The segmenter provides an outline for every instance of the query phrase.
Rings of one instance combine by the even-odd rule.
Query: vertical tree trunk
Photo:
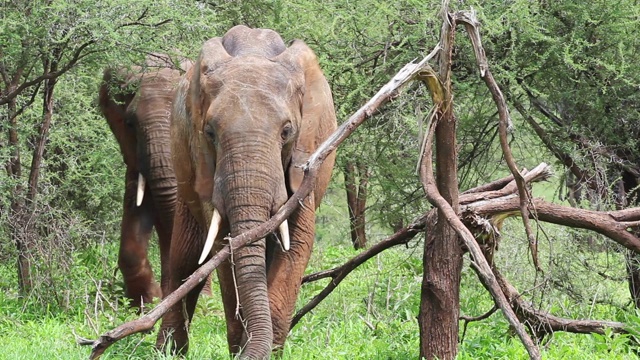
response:
[[[23,241],[25,232],[23,226],[27,222],[23,221],[26,213],[21,180],[22,171],[18,130],[18,121],[16,99],[9,100],[8,107],[8,116],[10,120],[9,131],[9,145],[11,148],[11,155],[6,167],[8,175],[15,183],[12,193],[12,199],[10,207],[11,232],[12,241],[16,246],[18,255],[17,262],[17,266],[19,286],[24,294],[32,288],[30,269],[30,262],[24,247]]]
[[[362,162],[356,163],[350,160],[347,163],[344,170],[345,176],[345,183],[350,224],[350,230],[352,242],[355,249],[360,249],[365,248],[367,242],[365,228],[365,214],[367,195],[367,189],[369,174],[368,168]]]
[[[33,289],[32,267],[37,239],[33,230],[33,216],[35,209],[35,203],[38,192],[38,183],[47,139],[53,114],[53,92],[57,79],[49,79],[45,81],[43,96],[43,113],[38,136],[33,153],[28,182],[26,198],[23,194],[23,188],[20,182],[21,174],[21,166],[19,148],[19,140],[17,130],[17,115],[14,98],[9,104],[9,113],[12,117],[9,138],[9,142],[14,148],[8,167],[9,174],[16,181],[11,208],[13,228],[11,234],[18,253],[17,267],[20,290],[24,295]],[[57,70],[55,64],[50,67],[45,62],[45,69]]]
[[[420,357],[427,359],[439,359],[444,360],[453,359],[457,356],[458,346],[459,291],[462,265],[462,251],[457,234],[449,225],[443,213],[439,212],[436,227],[427,232],[423,257],[424,271],[421,292],[421,301],[419,318],[420,332]],[[435,148],[436,176],[438,191],[452,206],[455,211],[459,213],[457,169],[456,132],[456,120],[453,113],[450,76],[451,59],[455,22],[449,15],[446,1],[443,8],[444,21],[441,36],[442,49],[440,53],[439,77],[444,87],[444,99],[436,114]]]
[[[633,302],[636,308],[640,308],[640,256],[628,250],[625,256],[629,290]]]
[[[616,205],[618,209],[622,209],[631,205],[636,206],[640,205],[638,186],[640,182],[636,176],[627,171],[623,171],[622,176],[614,190],[615,192]],[[636,308],[640,308],[640,255],[631,251],[626,251],[625,256],[628,286],[631,298]],[[639,235],[636,230],[634,235]]]

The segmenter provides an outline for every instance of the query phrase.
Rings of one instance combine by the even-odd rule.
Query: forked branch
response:
[[[519,171],[508,142],[508,133],[512,125],[510,117],[505,99],[490,70],[483,46],[482,46],[478,20],[474,11],[461,11],[454,14],[455,21],[463,24],[472,43],[482,79],[484,80],[489,90],[498,109],[499,119],[499,133],[500,143],[505,160],[510,171],[513,175],[517,184],[520,202],[520,210],[523,215],[522,219],[528,239],[534,265],[537,270],[541,270],[538,259],[537,250],[537,239],[532,230],[529,219],[529,205],[531,202],[531,195],[526,187],[524,179],[522,175]],[[532,213],[535,219],[535,208]]]
[[[436,127],[436,123],[432,122],[429,126],[420,165],[420,175],[425,193],[429,201],[444,214],[445,219],[439,219],[447,221],[460,237],[471,254],[473,258],[473,263],[479,278],[491,294],[495,302],[500,308],[507,319],[516,331],[532,359],[541,359],[538,347],[534,343],[517,317],[500,287],[480,247],[469,230],[462,222],[449,203],[439,193],[433,173],[432,154],[433,139]]]

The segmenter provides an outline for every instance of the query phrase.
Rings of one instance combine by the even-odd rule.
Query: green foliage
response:
[[[598,1],[587,4],[573,1],[551,2],[509,1],[511,2],[478,2],[474,4],[483,25],[484,44],[494,73],[511,103],[521,103],[546,132],[549,140],[561,151],[572,156],[578,166],[594,174],[601,188],[607,188],[618,179],[623,169],[635,166],[640,158],[637,140],[640,133],[637,90],[640,80],[639,42],[635,32],[635,24],[640,8],[635,1],[602,2]],[[536,102],[552,115],[547,117]],[[468,64],[474,60],[470,56],[462,61]],[[519,113],[512,109],[512,116],[518,117]]]
[[[36,81],[16,97],[17,107],[27,106],[18,118],[19,144],[11,145],[5,137],[10,127],[9,109],[0,106],[0,163],[7,164],[15,149],[20,150],[23,172],[17,179],[0,172],[0,335],[0,356],[13,359],[86,358],[89,349],[77,347],[73,333],[90,338],[137,316],[123,306],[120,274],[115,274],[124,170],[119,149],[94,103],[104,67],[137,64],[151,51],[195,57],[203,39],[221,35],[235,24],[274,28],[286,39],[301,38],[315,50],[333,90],[339,123],[345,120],[406,63],[429,52],[437,44],[440,28],[439,1],[351,1],[261,0],[196,3],[173,1],[118,1],[12,1],[3,3],[0,25],[0,70],[12,76],[21,72],[19,83]],[[492,70],[510,102],[522,101],[531,112],[527,90],[564,120],[561,127],[539,114],[535,115],[560,149],[573,155],[581,164],[607,166],[606,152],[588,152],[570,140],[576,133],[631,162],[638,160],[638,39],[635,26],[640,10],[634,1],[602,2],[536,2],[518,0],[471,2],[481,18],[483,39]],[[518,221],[507,221],[496,260],[501,270],[535,305],[559,316],[613,319],[631,324],[631,336],[555,334],[543,355],[555,359],[635,359],[634,336],[639,338],[638,315],[628,310],[622,251],[601,237],[545,225],[548,236],[540,245],[545,274],[534,273]],[[422,265],[420,241],[409,248],[392,250],[363,265],[294,329],[283,354],[283,359],[381,359],[416,358],[418,353],[417,322]],[[332,185],[318,215],[317,246],[308,272],[335,267],[357,253],[350,249],[342,170],[347,160],[356,159],[371,169],[367,230],[374,243],[389,233],[389,224],[407,223],[428,208],[415,173],[424,117],[430,112],[430,98],[423,87],[413,86],[379,112],[340,148]],[[478,74],[470,45],[459,28],[454,63],[455,112],[458,119],[461,186],[466,189],[506,174],[495,138],[497,119],[493,102]],[[78,50],[82,57],[60,77],[54,92],[54,113],[47,143],[32,220],[40,254],[34,269],[38,281],[32,294],[18,296],[15,268],[16,249],[10,235],[17,225],[7,211],[25,183],[43,112],[39,78],[55,60],[60,68],[72,62]],[[528,356],[499,313],[482,322],[470,323],[460,347],[460,359],[494,358],[523,359]],[[200,301],[193,326],[193,345],[187,359],[227,357],[224,320],[218,293],[213,296]],[[517,129],[512,142],[520,166],[530,167],[551,157],[515,110],[510,111]],[[463,272],[462,314],[479,316],[494,305],[469,268]],[[168,358],[154,353],[155,334],[132,337],[116,344],[103,358]],[[304,285],[299,302],[300,306],[321,290],[326,281]],[[3,78],[0,100],[8,86]]]

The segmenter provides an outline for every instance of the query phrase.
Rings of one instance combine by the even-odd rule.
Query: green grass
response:
[[[409,248],[401,247],[387,251],[358,268],[323,302],[294,328],[283,351],[282,359],[417,359],[419,344],[417,319],[421,278],[422,243],[415,239]],[[0,270],[0,359],[87,359],[90,349],[76,344],[76,335],[90,339],[138,315],[123,305],[119,274],[113,277],[117,244],[108,243],[104,246],[77,255],[64,283],[58,283],[58,288],[71,290],[59,301],[48,302],[35,294],[25,300],[17,296],[15,276],[12,262],[2,263]],[[578,241],[567,240],[574,235],[559,228],[545,226],[553,238],[541,243],[541,257],[544,261],[545,275],[535,274],[528,259],[525,242],[519,228],[519,220],[515,219],[505,224],[504,235],[496,260],[501,269],[519,290],[541,307],[559,316],[601,319],[638,323],[640,318],[625,307],[628,297],[625,281],[603,281],[575,265],[588,259],[594,266],[606,266],[605,272],[622,277],[624,272],[621,255],[612,250],[596,252],[589,251]],[[527,359],[528,355],[499,312],[484,321],[470,323],[460,347],[459,359]],[[544,359],[637,359],[629,336],[604,336],[557,333],[542,349]],[[191,346],[187,359],[228,358],[223,311],[218,293],[214,289],[214,294],[199,301],[191,332]],[[133,336],[114,344],[101,359],[170,359],[155,352],[154,347],[156,332]],[[465,266],[462,278],[461,310],[464,315],[479,315],[492,308],[492,301],[469,267]],[[347,242],[323,240],[316,245],[308,273],[339,265],[356,253]],[[544,279],[562,276],[570,269],[575,270],[570,283],[586,297],[578,302],[559,289],[540,285]],[[299,308],[326,285],[327,279],[303,286],[298,304]]]

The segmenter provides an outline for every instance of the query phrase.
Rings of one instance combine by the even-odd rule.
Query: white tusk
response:
[[[139,172],[137,188],[136,205],[137,206],[139,207],[142,203],[144,196],[145,184],[145,180],[144,176],[140,173]]]
[[[288,221],[285,219],[279,226],[279,231],[281,236],[281,240],[282,246],[285,251],[288,251],[290,248],[290,241],[289,232]]]
[[[206,258],[209,254],[213,246],[214,242],[219,230],[221,222],[221,216],[217,209],[214,209],[211,222],[205,243],[202,253],[198,262],[199,265],[203,263]]]

